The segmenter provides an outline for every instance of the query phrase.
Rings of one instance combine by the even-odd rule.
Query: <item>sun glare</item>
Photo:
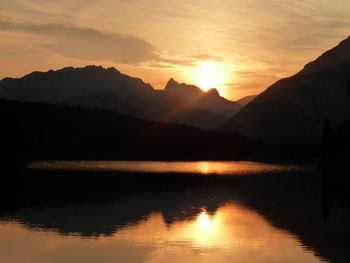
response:
[[[202,229],[203,229],[207,230],[211,228],[212,224],[211,219],[210,221],[209,215],[205,212],[207,211],[203,211],[198,217],[197,222],[198,222],[198,226]]]
[[[191,72],[191,76],[192,82],[201,88],[202,90],[207,91],[212,88],[216,88],[220,94],[224,92],[223,84],[229,80],[229,71],[226,64],[217,62],[211,62],[205,61],[207,62],[202,62],[197,65]]]

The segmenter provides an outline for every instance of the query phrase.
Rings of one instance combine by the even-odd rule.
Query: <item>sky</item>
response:
[[[233,100],[246,96],[260,93],[277,80],[294,74],[306,64],[350,35],[350,0],[344,0],[161,0],[0,0],[0,79],[7,77],[20,77],[33,71],[46,71],[70,66],[101,65],[107,67],[114,67],[126,74],[143,79],[157,89],[162,89],[171,77],[178,81],[197,85],[205,90],[214,87],[226,98]]]

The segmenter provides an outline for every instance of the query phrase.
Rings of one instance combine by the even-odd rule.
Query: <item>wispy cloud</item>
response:
[[[218,62],[225,61],[222,57],[213,55],[205,54],[198,54],[192,57],[195,59],[205,61],[214,61]]]
[[[46,37],[46,42],[40,44],[40,46],[57,53],[68,57],[89,60],[101,60],[112,61],[118,63],[131,64],[154,60],[158,60],[157,49],[147,41],[140,38],[113,33],[107,33],[90,28],[66,26],[61,24],[43,24],[37,25],[13,23],[4,20],[0,20],[0,31],[13,31],[30,33]]]

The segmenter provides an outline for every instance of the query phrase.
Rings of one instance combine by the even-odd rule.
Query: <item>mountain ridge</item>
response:
[[[350,79],[350,39],[347,39],[334,48],[326,52],[313,61],[305,65],[303,69],[291,77],[282,79],[272,85],[260,94],[227,122],[223,125],[222,129],[237,132],[241,134],[255,139],[281,141],[304,141],[306,140],[317,141],[321,140],[322,130],[325,122],[328,121],[334,126],[349,120],[350,116],[350,99],[349,95]]]
[[[180,83],[175,80],[172,77],[167,83],[163,91],[164,93],[174,97],[180,98],[186,98],[187,102],[192,106],[197,108],[201,108],[212,111],[225,116],[229,117],[235,114],[241,109],[241,105],[236,102],[231,101],[221,96],[220,95],[217,89],[213,88],[208,90],[209,91],[204,91],[197,86],[189,84],[183,83],[185,82]]]
[[[33,72],[20,78],[5,78],[0,81],[0,96],[8,99],[29,102],[41,102],[53,104],[66,104],[81,105],[87,107],[107,108],[140,117],[150,120],[156,120],[168,122],[176,122],[206,129],[214,129],[226,120],[227,116],[199,105],[190,105],[186,97],[180,98],[173,96],[162,91],[155,90],[149,83],[145,83],[142,79],[128,76],[113,68],[104,68],[100,66],[89,65],[89,66],[77,68],[67,67],[57,70],[50,70],[46,72]],[[107,94],[113,94],[116,105],[111,104],[112,98]],[[99,94],[96,98],[92,98],[93,94]],[[128,108],[136,109],[130,111]]]
[[[308,63],[304,66],[302,70],[297,73],[298,74],[303,74],[322,70],[340,67],[341,66],[350,65],[349,56],[350,58],[350,35],[349,37],[339,43],[338,45],[331,49],[325,52],[315,60]]]

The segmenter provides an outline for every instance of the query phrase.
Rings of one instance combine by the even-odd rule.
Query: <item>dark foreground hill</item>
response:
[[[226,130],[235,131],[245,136],[258,139],[278,141],[295,141],[312,140],[317,141],[321,140],[322,129],[326,121],[334,127],[349,120],[350,114],[350,37],[342,42],[336,47],[324,54],[316,60],[308,64],[298,73],[292,77],[280,80],[274,84],[256,98],[245,107],[222,127]]]
[[[0,100],[0,114],[2,124],[0,132],[1,139],[1,162],[5,165],[10,167],[22,162],[33,160],[138,160],[243,160],[284,161],[295,162],[303,160],[317,159],[317,150],[314,145],[306,144],[268,144],[248,139],[233,133],[203,130],[183,125],[159,122],[152,122],[106,110],[90,109],[74,106],[49,105],[36,103],[29,103]]]

